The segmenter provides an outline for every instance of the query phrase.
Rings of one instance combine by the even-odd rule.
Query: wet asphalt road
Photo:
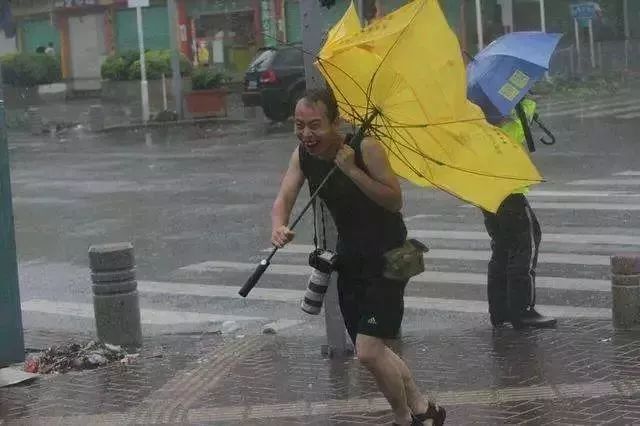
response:
[[[322,333],[322,318],[302,314],[290,290],[303,291],[306,283],[305,250],[278,254],[273,262],[293,266],[294,271],[264,275],[259,288],[286,290],[281,295],[242,299],[234,295],[269,246],[271,205],[295,141],[287,126],[267,132],[263,126],[236,125],[204,130],[175,129],[167,133],[158,131],[146,136],[141,132],[96,136],[75,129],[58,138],[10,134],[14,206],[25,328],[80,329],[93,327],[87,252],[89,245],[130,240],[135,246],[143,309],[198,314],[187,319],[146,322],[146,333],[216,329],[224,319],[233,320],[253,332],[266,322],[286,319],[293,322],[283,333]],[[621,119],[615,116],[580,118],[582,113],[564,114],[576,105],[561,99],[542,106],[541,115],[556,134],[559,143],[550,147],[539,145],[533,158],[548,182],[535,188],[542,193],[530,197],[545,233],[560,235],[544,241],[540,253],[550,253],[539,267],[538,276],[551,278],[538,291],[538,304],[593,309],[588,313],[603,316],[610,305],[610,295],[603,287],[608,277],[607,256],[616,251],[637,251],[640,244],[640,161],[638,157],[640,119]],[[445,194],[405,184],[405,215],[409,230],[425,233],[423,240],[440,254],[426,260],[428,270],[444,275],[410,284],[408,295],[416,298],[413,308],[407,310],[405,328],[488,327],[486,315],[478,310],[486,296],[482,283],[488,242],[481,237],[484,229],[480,212]],[[299,226],[296,244],[311,244],[311,225],[307,217]],[[424,298],[444,299],[443,306],[432,310]],[[601,235],[603,240],[577,241],[579,235]],[[552,258],[555,254],[593,256],[576,259]],[[566,285],[553,277],[577,280]],[[586,108],[597,107],[599,101],[583,104]],[[163,283],[152,290],[148,281]]]

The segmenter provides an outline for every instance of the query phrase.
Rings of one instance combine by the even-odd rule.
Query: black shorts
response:
[[[340,306],[346,328],[354,345],[357,334],[361,334],[386,339],[395,339],[400,331],[404,310],[404,291],[408,281],[396,281],[385,278],[380,274],[371,275],[356,274],[345,272],[339,272],[338,279],[338,287]]]

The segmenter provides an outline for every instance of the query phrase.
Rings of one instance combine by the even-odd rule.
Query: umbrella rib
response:
[[[396,120],[390,119],[390,123],[396,123],[389,127],[398,128],[423,128],[461,123],[468,123],[482,121],[486,121],[486,117],[484,118],[478,117],[480,118],[472,118],[468,119],[447,121],[431,123],[416,124],[404,123]]]
[[[412,144],[396,129],[391,129],[399,136],[406,145],[404,145],[395,140],[396,139],[392,137],[388,138],[395,144],[394,149],[388,148],[403,164],[411,169],[415,173],[419,176],[428,179],[428,178],[418,171],[414,165],[410,163],[410,162],[398,147],[399,146],[404,148],[416,154],[424,157],[423,153],[419,150],[418,146],[417,141],[413,140],[413,146],[415,147],[409,146]],[[388,120],[388,118],[383,116],[382,119],[384,121]]]
[[[392,150],[391,151],[396,157],[408,167],[418,176],[430,182],[434,187],[459,199],[480,208],[480,206],[470,200],[468,200],[461,196],[452,192],[452,191],[445,187],[435,182],[416,169],[415,167],[411,165],[406,161],[398,157],[397,153]],[[402,135],[398,134],[402,138],[404,139]],[[395,145],[399,143],[394,141]],[[439,162],[432,160],[437,163]]]
[[[350,107],[352,115],[354,115],[358,120],[363,122],[364,118],[357,112],[356,107],[346,100],[347,98],[340,88],[336,85],[334,80],[331,78],[329,73],[325,73],[327,77],[336,89],[340,95],[346,102],[342,102]],[[351,76],[339,67],[327,61],[322,60],[318,59],[319,65],[327,72],[323,62],[327,62],[328,64],[332,65],[337,69],[343,73],[348,77],[353,80],[357,87],[364,92],[362,88]]]
[[[415,149],[410,146],[411,142],[406,139],[397,129],[391,128],[407,145],[394,141],[394,143],[419,155],[427,160],[432,162],[438,165],[446,167],[465,173],[486,177],[519,181],[528,182],[544,182],[544,179],[537,180],[533,179],[521,178],[513,176],[509,176],[485,173],[453,165],[443,161],[438,160],[426,154],[421,150]],[[403,163],[409,167],[412,167],[403,160],[399,158]],[[428,178],[423,175],[419,174],[417,175],[426,179]],[[414,138],[413,144],[417,145],[417,142]]]

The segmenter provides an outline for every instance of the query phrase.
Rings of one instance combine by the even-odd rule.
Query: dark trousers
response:
[[[525,196],[521,194],[512,194],[503,201],[496,214],[484,211],[486,229],[491,239],[492,254],[488,268],[488,285],[487,289],[490,315],[495,319],[504,320],[511,318],[518,318],[521,313],[535,305],[535,269],[537,265],[538,251],[541,238],[541,231],[539,223]]]

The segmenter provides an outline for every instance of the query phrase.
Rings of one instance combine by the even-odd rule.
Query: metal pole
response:
[[[541,25],[541,30],[542,32],[546,32],[546,17],[545,4],[545,0],[539,0],[540,13]]]
[[[629,14],[628,5],[628,0],[623,0],[623,10],[624,22],[625,44],[624,48],[625,52],[625,68],[628,68],[629,64],[629,54],[630,32]]]
[[[588,25],[589,33],[589,40],[590,46],[591,62],[592,68],[596,68],[596,64],[595,51],[594,43],[593,24],[593,20],[589,18],[589,27]]]
[[[162,77],[162,86],[163,106],[163,111],[167,111],[168,107],[167,99],[166,80],[165,74],[163,72]]]
[[[478,47],[478,52],[484,48],[484,39],[483,32],[482,17],[481,0],[475,0],[476,10],[476,23],[477,27]]]
[[[623,10],[624,28],[625,39],[630,39],[630,28],[629,15],[628,0],[623,0]]]
[[[24,361],[24,341],[20,300],[15,238],[15,232],[12,203],[9,154],[6,130],[6,121],[2,86],[0,83],[0,367],[13,363]],[[0,82],[2,80],[0,69]]]
[[[329,356],[340,356],[353,350],[349,342],[338,302],[337,283],[337,274],[333,273],[324,300],[325,322],[327,342],[321,349],[322,353]],[[319,52],[323,37],[322,20],[322,11],[318,0],[300,0],[300,9],[303,34],[303,49],[307,52]],[[325,85],[323,78],[313,64],[314,58],[310,55],[304,55],[304,62],[307,89],[322,87]],[[325,215],[327,242],[327,248],[333,249],[337,240],[337,231],[330,215]],[[316,209],[316,214],[321,214],[322,209]],[[363,14],[359,11],[361,19]]]
[[[365,26],[366,22],[365,23],[364,10],[364,0],[357,0],[357,10],[360,20],[360,22],[361,26]]]
[[[179,119],[184,118],[182,88],[182,78],[180,70],[180,51],[178,43],[178,37],[179,29],[177,9],[176,0],[167,0],[167,4],[169,24],[169,28],[171,55],[172,82],[175,105],[175,109]]]
[[[321,18],[322,14],[318,0],[300,0],[300,9],[303,35],[303,49],[307,52],[318,52],[321,46],[322,38]],[[307,89],[322,87],[325,85],[324,81],[321,75],[314,65],[314,58],[310,55],[304,55],[304,62],[306,85]]]
[[[597,52],[598,58],[597,63],[598,68],[602,71],[603,67],[602,45],[602,43],[600,40],[597,45]]]
[[[539,0],[540,16],[541,26],[541,30],[542,32],[546,32],[546,15],[545,4],[545,0]],[[545,80],[549,80],[549,71],[545,72]]]
[[[138,34],[138,39],[140,58],[141,84],[142,115],[142,119],[143,123],[147,123],[149,119],[149,107],[148,84],[146,76],[146,65],[144,48],[142,16],[142,7],[136,7],[137,30]]]
[[[501,4],[502,10],[502,18],[503,28],[507,28],[509,33],[514,31],[513,5],[513,0],[503,0]]]
[[[577,19],[574,19],[574,30],[576,43],[577,63],[578,70],[578,74],[581,74],[582,70],[582,61],[581,54],[580,37],[579,24]]]
[[[573,53],[574,49],[573,50],[574,46],[571,46],[569,50],[570,69],[570,75],[573,76],[575,75],[575,69]]]

